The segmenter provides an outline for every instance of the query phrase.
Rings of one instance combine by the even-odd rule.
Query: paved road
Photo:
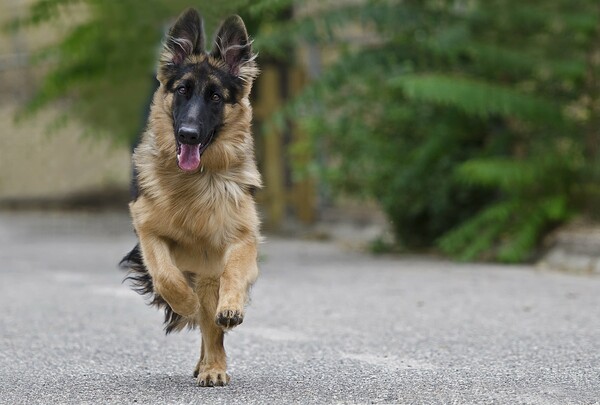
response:
[[[271,238],[262,248],[262,275],[253,292],[253,301],[243,325],[226,337],[232,383],[226,388],[199,388],[190,375],[197,359],[199,339],[195,331],[165,337],[161,330],[161,314],[144,304],[142,298],[127,289],[115,264],[134,242],[125,214],[28,214],[0,213],[0,404],[63,403],[237,403],[241,404],[318,403],[495,404],[598,404],[600,400],[600,278],[540,272],[528,266],[467,265],[414,257],[373,257],[339,248],[333,244]]]

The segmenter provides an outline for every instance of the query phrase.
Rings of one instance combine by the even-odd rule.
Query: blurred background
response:
[[[538,259],[558,229],[594,229],[599,208],[600,98],[600,3],[596,0],[350,0],[346,1],[234,0],[228,2],[176,0],[0,0],[0,199],[3,209],[125,209],[129,196],[131,149],[144,127],[150,96],[156,87],[154,69],[163,33],[184,8],[194,5],[204,17],[206,33],[210,39],[222,19],[233,12],[241,15],[249,28],[262,72],[253,89],[257,159],[266,184],[258,197],[267,230],[323,237],[340,232],[380,252],[401,251],[437,252],[459,260],[530,261]]]

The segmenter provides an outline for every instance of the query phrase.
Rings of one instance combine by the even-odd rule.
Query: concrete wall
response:
[[[0,200],[60,199],[76,194],[100,191],[104,189],[128,188],[130,165],[129,151],[125,148],[117,149],[105,141],[82,137],[83,129],[74,123],[69,124],[65,128],[52,133],[47,133],[47,128],[51,125],[56,115],[55,111],[44,111],[18,125],[13,122],[15,107],[7,103],[0,106]]]

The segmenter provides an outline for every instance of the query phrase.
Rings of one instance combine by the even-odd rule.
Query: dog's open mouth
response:
[[[200,167],[202,155],[213,139],[214,130],[210,135],[205,144],[200,143],[198,144],[184,144],[177,141],[177,162],[180,169],[186,172],[194,172]]]

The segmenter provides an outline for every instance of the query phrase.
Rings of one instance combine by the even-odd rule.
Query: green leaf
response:
[[[466,113],[484,119],[489,118],[494,115],[518,118],[540,124],[550,125],[561,121],[561,112],[557,105],[551,102],[533,95],[524,93],[509,87],[473,79],[436,74],[416,74],[394,77],[388,81],[389,85],[402,91],[410,100],[430,102],[459,109]]]

